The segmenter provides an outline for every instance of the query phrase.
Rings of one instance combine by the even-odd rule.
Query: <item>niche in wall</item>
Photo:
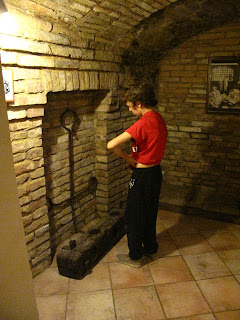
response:
[[[95,107],[106,95],[106,91],[100,91],[90,90],[86,91],[67,92],[49,93],[43,121],[43,142],[45,169],[46,186],[48,203],[50,226],[51,246],[53,250],[65,239],[78,230],[84,225],[98,216],[96,205],[96,193],[97,181],[95,169],[96,157],[96,116]]]

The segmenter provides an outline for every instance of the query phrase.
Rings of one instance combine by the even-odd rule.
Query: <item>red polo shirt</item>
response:
[[[166,124],[162,116],[158,112],[152,111],[147,111],[136,123],[126,130],[132,137],[134,140],[132,144],[132,157],[140,163],[148,165],[158,165],[163,157],[165,149],[167,138],[167,131]]]

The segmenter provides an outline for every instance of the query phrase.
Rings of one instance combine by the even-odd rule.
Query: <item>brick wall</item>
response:
[[[116,120],[121,113],[106,113],[115,107],[113,101],[113,91],[117,88],[121,71],[120,67],[122,50],[112,42],[92,34],[81,32],[74,32],[55,23],[50,23],[21,13],[9,7],[9,12],[14,21],[13,27],[0,35],[2,68],[13,70],[14,86],[14,102],[8,102],[8,114],[17,182],[30,263],[34,276],[51,263],[51,249],[69,234],[70,226],[70,212],[66,210],[62,213],[58,212],[60,219],[55,237],[50,239],[49,213],[46,194],[52,194],[53,199],[58,194],[63,198],[65,193],[63,189],[57,187],[50,190],[46,183],[50,176],[44,171],[47,165],[43,142],[43,124],[46,133],[47,121],[44,114],[48,112],[49,93],[68,92],[95,92],[95,98],[98,91],[107,93],[103,100],[95,99],[96,105],[81,106],[81,113],[91,107],[96,115],[85,115],[84,121],[85,125],[89,125],[89,140],[92,144],[96,144],[96,154],[91,156],[91,162],[99,181],[97,193],[98,200],[87,197],[85,202],[81,204],[81,211],[92,206],[93,210],[85,214],[83,218],[79,220],[80,225],[87,222],[94,217],[96,208],[100,215],[110,211],[114,206],[118,206],[117,198],[124,200],[126,195],[126,180],[124,176],[128,175],[128,168],[119,160],[113,160],[106,149],[106,145],[110,135],[121,131],[124,120],[120,120],[120,125]],[[80,175],[75,187],[79,191],[88,181],[81,181]],[[80,166],[84,160],[78,160],[76,166],[79,171],[83,170]],[[62,134],[58,142],[64,144],[66,135]],[[57,167],[60,154],[51,166]],[[75,151],[82,147],[75,142]],[[60,164],[64,167],[64,158]],[[107,163],[109,156],[112,162]],[[96,142],[92,137],[95,133]]]
[[[159,65],[159,101],[160,109],[168,125],[169,134],[165,157],[162,163],[165,173],[164,182],[178,187],[176,188],[204,189],[209,194],[230,194],[238,197],[240,190],[240,115],[207,114],[205,110],[208,84],[208,68],[209,58],[219,56],[237,56],[240,51],[240,22],[219,28],[213,29],[208,32],[194,37],[183,43],[175,49],[167,53]]]
[[[95,137],[93,101],[93,96],[94,92],[88,91],[86,92],[56,93],[48,95],[48,102],[45,109],[45,115],[43,119],[43,144],[47,197],[49,202],[50,231],[51,235],[51,247],[54,248],[74,232],[72,217],[71,197],[75,196],[73,205],[75,216],[76,226],[79,230],[88,221],[96,217],[96,199],[93,192],[88,192],[88,182],[90,178],[95,176]],[[70,157],[73,157],[73,184],[71,193],[70,161]],[[61,122],[61,117],[67,109],[71,110],[68,118]],[[68,132],[63,126],[64,124],[70,130],[74,130],[71,138]],[[72,154],[69,154],[69,143],[72,143]]]

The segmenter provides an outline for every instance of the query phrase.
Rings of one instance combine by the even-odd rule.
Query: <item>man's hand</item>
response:
[[[131,166],[135,168],[138,162],[130,155],[129,155],[122,150],[121,147],[122,144],[130,140],[132,137],[129,133],[125,132],[115,138],[110,141],[107,145],[107,148],[126,161]]]
[[[137,163],[138,163],[137,160],[134,159],[131,155],[127,155],[127,158],[124,160],[128,161],[126,162],[129,163],[130,166],[135,167],[136,167]]]
[[[132,166],[135,167],[137,163],[137,162],[132,156],[127,154],[127,153],[122,150],[120,146],[115,146],[117,147],[114,147],[110,150],[118,156],[125,160],[128,163]]]

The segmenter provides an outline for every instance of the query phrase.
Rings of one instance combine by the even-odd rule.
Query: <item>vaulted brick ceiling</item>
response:
[[[138,56],[157,57],[168,49],[173,47],[192,36],[209,29],[240,18],[240,0],[146,0],[142,1],[138,0],[5,0],[6,4],[17,8],[21,11],[26,13],[49,21],[53,23],[63,24],[71,29],[95,35],[97,37],[102,37],[130,50],[136,52]]]
[[[130,31],[130,30],[152,14],[179,0],[147,0],[143,1],[135,0],[56,0],[4,0],[6,4],[16,7],[22,11],[31,15],[45,19],[52,22],[62,23],[73,29],[80,29],[84,32],[91,33],[95,35],[104,37],[111,40],[117,40]]]

